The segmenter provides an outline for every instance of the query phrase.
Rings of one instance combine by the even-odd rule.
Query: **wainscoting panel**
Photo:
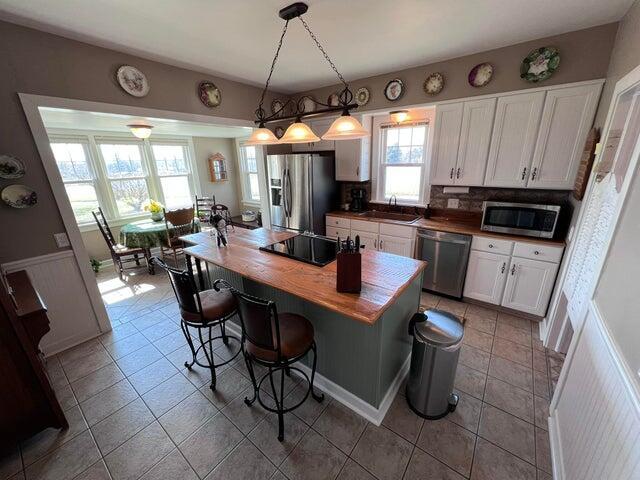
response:
[[[640,406],[638,394],[630,374],[621,362],[595,309],[592,304],[573,352],[569,353],[563,374],[560,379],[559,390],[551,411],[550,428],[555,478],[569,480],[640,479]]]
[[[2,265],[2,272],[9,273],[21,270],[26,270],[35,288],[42,298],[47,308],[51,331],[44,336],[40,345],[41,349],[46,356],[51,355],[101,334],[99,325],[74,255],[71,250],[61,252],[17,261]]]

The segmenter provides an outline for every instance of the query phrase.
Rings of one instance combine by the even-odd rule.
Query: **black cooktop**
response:
[[[277,254],[318,266],[324,266],[336,259],[337,242],[323,237],[313,236],[301,234],[286,240],[259,248],[264,251]]]

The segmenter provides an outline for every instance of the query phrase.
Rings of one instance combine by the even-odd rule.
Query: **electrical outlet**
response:
[[[58,233],[54,234],[54,238],[58,247],[58,248],[62,248],[69,247],[70,243],[67,234],[63,232],[64,233]]]
[[[455,209],[459,208],[459,204],[460,200],[456,198],[449,198],[447,202],[447,208],[454,209]]]

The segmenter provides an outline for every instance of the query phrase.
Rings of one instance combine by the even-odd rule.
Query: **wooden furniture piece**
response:
[[[112,257],[115,269],[121,279],[123,279],[124,271],[124,263],[135,262],[136,267],[140,267],[140,256],[145,258],[149,272],[153,274],[153,268],[149,262],[150,256],[150,250],[142,248],[130,248],[116,242],[115,239],[100,207],[95,211],[91,212],[104,239],[107,244]]]
[[[0,396],[0,451],[16,444],[49,427],[60,428],[69,428],[66,419],[47,376],[42,355],[38,346],[41,339],[49,330],[49,322],[43,302],[33,287],[26,271],[22,270],[7,275],[6,281],[0,282],[0,374],[2,381]]]
[[[208,223],[213,206],[217,203],[214,194],[210,197],[198,197],[196,194],[195,198],[195,202],[196,218],[198,218],[200,222]]]
[[[210,389],[215,390],[216,386],[216,369],[233,361],[240,354],[241,347],[240,338],[226,332],[225,325],[226,321],[237,313],[235,298],[229,289],[221,289],[198,291],[192,276],[189,272],[171,267],[155,257],[152,262],[158,264],[168,275],[179,305],[181,316],[181,327],[193,356],[191,362],[185,361],[184,365],[189,371],[194,364],[210,369],[211,379]],[[220,345],[213,343],[220,338],[225,346],[229,346],[232,339],[238,348],[235,352],[231,347],[225,361],[215,363],[213,350]],[[197,329],[200,345],[196,348],[189,329]],[[198,354],[203,351],[207,363],[201,363],[198,359]],[[213,336],[212,332],[215,327],[220,327],[220,335]],[[203,338],[203,330],[207,332]]]
[[[194,207],[168,211],[163,208],[166,232],[166,236],[161,241],[160,247],[161,251],[161,255],[164,260],[165,251],[172,252],[176,266],[178,261],[178,254],[181,254],[184,247],[184,243],[179,237],[194,233]]]
[[[248,221],[242,220],[242,215],[240,215],[231,217],[232,223],[234,227],[237,226],[241,228],[252,230],[262,227],[261,223],[257,219],[252,221]]]

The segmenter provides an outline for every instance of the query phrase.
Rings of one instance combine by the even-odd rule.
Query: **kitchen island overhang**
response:
[[[419,308],[423,272],[426,262],[375,251],[364,251],[362,261],[362,291],[358,294],[336,292],[336,261],[321,268],[262,251],[258,247],[294,236],[292,232],[278,232],[265,229],[249,230],[238,229],[229,235],[229,246],[217,248],[214,237],[206,232],[184,236],[183,240],[192,246],[185,249],[185,254],[199,262],[205,262],[206,266],[201,276],[203,280],[223,278],[236,288],[250,294],[275,301],[279,312],[292,312],[305,316],[313,323],[318,348],[317,385],[326,392],[376,424],[380,423],[408,368],[411,340],[407,330],[408,321]]]

